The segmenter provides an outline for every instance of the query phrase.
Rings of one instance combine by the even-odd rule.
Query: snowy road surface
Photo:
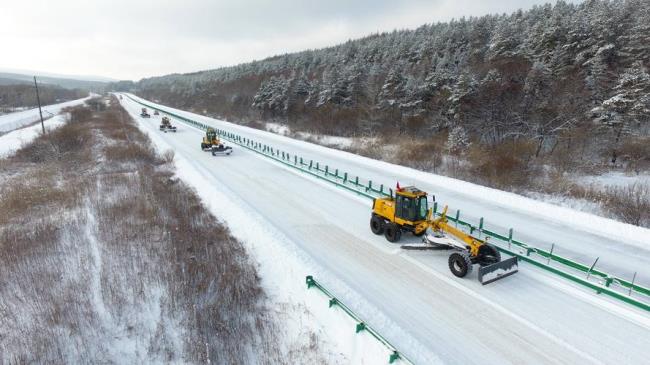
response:
[[[554,253],[588,265],[599,259],[596,268],[630,281],[636,271],[636,284],[650,287],[650,230],[562,207],[556,206],[498,190],[386,163],[331,149],[263,131],[253,129],[174,109],[170,109],[178,114],[237,133],[245,137],[265,142],[273,146],[308,159],[314,159],[335,168],[372,180],[376,187],[381,184],[392,188],[398,180],[402,186],[412,184],[435,195],[439,202],[449,205],[453,215],[456,208],[461,210],[461,219],[477,225],[480,217],[485,217],[485,228],[506,235],[509,228],[514,228],[514,238],[538,248],[549,250],[554,244]]]
[[[158,132],[159,118],[143,119],[138,117],[141,106],[125,98],[121,102],[148,132],[172,146],[177,154],[192,162],[198,171],[217,185],[223,186],[249,204],[327,271],[326,284],[340,281],[370,303],[389,319],[390,323],[376,320],[370,311],[367,321],[417,363],[427,363],[428,359],[437,357],[448,363],[466,364],[605,363],[643,363],[649,358],[650,316],[625,305],[611,302],[524,264],[519,274],[486,286],[480,286],[474,272],[470,278],[459,279],[452,276],[447,267],[447,252],[406,252],[369,231],[370,201],[299,174],[254,153],[235,146],[235,153],[228,157],[214,157],[200,150],[199,143],[203,132],[178,122],[179,133]],[[237,130],[293,153],[298,153],[377,181],[389,179],[412,183],[436,194],[439,199],[463,210],[481,211],[505,225],[515,227],[523,242],[541,235],[541,242],[567,242],[567,250],[593,250],[594,255],[618,257],[621,261],[640,265],[639,270],[648,267],[648,252],[636,246],[636,256],[629,253],[635,245],[618,245],[614,238],[602,244],[590,242],[588,238],[599,238],[599,234],[551,221],[546,217],[520,211],[489,199],[474,201],[453,186],[442,187],[433,182],[400,175],[402,170],[382,171],[379,165],[365,164],[340,152],[321,149],[256,130]],[[193,119],[228,128],[232,125],[193,115]],[[352,303],[350,307],[363,315],[362,304]],[[405,243],[413,239],[405,235]],[[614,259],[611,268],[618,268]]]
[[[36,122],[40,120],[39,108],[37,108],[27,110],[8,114],[0,116],[0,133],[4,133],[12,130],[17,129]],[[62,103],[45,106],[42,107],[44,119],[52,116],[60,113],[63,108],[74,106],[81,104],[92,96],[84,98],[70,101]]]

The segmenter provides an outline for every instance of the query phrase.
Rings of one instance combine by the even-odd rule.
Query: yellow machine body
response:
[[[410,232],[417,236],[424,235],[422,244],[407,244],[400,246],[405,249],[435,249],[443,247],[455,250],[450,254],[448,262],[451,272],[458,277],[466,277],[472,270],[472,266],[476,264],[480,265],[478,276],[480,283],[485,284],[510,276],[518,271],[517,256],[501,261],[501,255],[496,247],[453,226],[448,223],[446,206],[438,218],[433,218],[433,211],[427,207],[427,193],[414,187],[397,188],[395,196],[376,198],[373,203],[370,225],[371,231],[378,235],[383,234],[389,242],[396,242],[400,240],[402,232]]]
[[[447,233],[466,244],[466,246],[472,257],[475,257],[479,255],[479,250],[482,245],[486,244],[486,242],[478,239],[449,224],[446,215],[448,207],[446,205],[441,216],[434,220],[430,221],[430,227],[434,230],[443,232]]]
[[[373,214],[377,215],[392,223],[399,225],[403,229],[411,231],[416,235],[421,235],[429,226],[430,212],[427,205],[427,193],[414,187],[405,187],[396,191],[395,197],[378,198],[374,200],[373,207]]]
[[[414,187],[404,187],[395,192],[395,197],[378,198],[374,200],[373,207],[373,215],[376,215],[391,223],[395,224],[405,231],[409,231],[418,236],[424,234],[428,228],[448,234],[465,243],[468,250],[473,258],[479,254],[479,249],[485,242],[476,238],[449,224],[446,217],[447,207],[445,207],[442,215],[436,219],[432,219],[432,210],[427,207],[427,193]]]
[[[202,148],[206,148],[210,147],[214,145],[215,146],[220,144],[220,141],[214,129],[212,128],[208,128],[204,137],[201,144]]]

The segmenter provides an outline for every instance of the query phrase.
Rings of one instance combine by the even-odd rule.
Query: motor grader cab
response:
[[[220,141],[217,136],[216,131],[212,128],[207,128],[206,133],[202,140],[201,145],[201,149],[205,151],[209,151],[211,150],[213,145],[219,145]]]
[[[177,128],[171,124],[171,121],[169,117],[165,116],[163,116],[161,120],[161,123],[159,129],[164,132],[166,133],[168,131],[176,132],[177,130]]]
[[[402,231],[412,232],[416,236],[424,236],[421,244],[407,244],[400,246],[404,249],[428,250],[433,249],[451,249],[455,251],[448,257],[448,266],[453,275],[460,277],[464,277],[471,273],[474,264],[479,264],[478,280],[484,285],[511,275],[518,271],[518,261],[516,256],[502,261],[500,253],[496,246],[490,244],[485,240],[473,236],[449,224],[447,217],[447,206],[439,217],[434,219],[432,210],[427,207],[427,193],[413,187],[399,188],[399,184],[394,196],[374,199],[370,224],[371,231],[376,234],[384,234],[387,240],[393,242],[400,241]]]
[[[429,212],[427,198],[427,193],[414,187],[404,187],[396,190],[395,197],[378,198],[373,201],[373,212],[371,220],[371,230],[376,234],[384,234],[387,240],[391,242],[396,242],[400,240],[402,231],[407,231],[411,232],[417,236],[421,236],[426,231]]]
[[[208,128],[204,137],[201,143],[201,147],[203,151],[210,151],[213,156],[224,155],[230,155],[233,151],[232,147],[224,145],[217,136],[216,131],[212,128]]]

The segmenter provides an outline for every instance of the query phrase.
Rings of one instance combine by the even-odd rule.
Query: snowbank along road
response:
[[[644,363],[650,357],[650,348],[645,345],[650,335],[650,317],[648,313],[607,300],[528,265],[521,265],[519,274],[483,287],[476,279],[476,273],[464,280],[453,277],[447,267],[447,252],[406,252],[369,231],[370,201],[298,173],[247,150],[236,147],[232,156],[214,157],[199,148],[203,132],[173,120],[180,130],[176,133],[158,132],[159,117],[144,119],[139,117],[141,106],[124,96],[121,103],[150,135],[163,139],[216,185],[222,185],[250,205],[328,272],[328,277],[318,279],[335,287],[338,281],[353,289],[391,321],[374,320],[371,312],[366,318],[369,323],[416,363],[427,363],[427,359],[438,358],[448,363],[468,364],[541,363]],[[608,238],[597,230],[535,213],[536,202],[530,201],[528,207],[516,206],[517,198],[506,201],[491,201],[491,197],[501,194],[486,188],[483,199],[479,198],[481,187],[449,184],[452,180],[370,160],[283,137],[172,109],[165,109],[219,128],[227,129],[308,158],[313,158],[392,186],[397,179],[404,185],[411,183],[434,194],[440,200],[464,211],[493,219],[493,226],[514,227],[521,240],[529,239],[542,244],[552,242],[565,250],[579,254],[591,250],[594,255],[609,259],[609,268],[622,271],[647,268],[650,260],[647,249],[638,242],[628,242],[614,233]],[[364,314],[363,306],[354,302],[349,304],[357,313]],[[417,242],[415,238],[405,235],[403,242]],[[408,338],[415,338],[419,343],[413,344]]]

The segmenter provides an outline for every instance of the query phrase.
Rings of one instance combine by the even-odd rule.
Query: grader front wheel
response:
[[[450,271],[456,276],[461,278],[467,276],[472,270],[472,265],[471,258],[468,252],[464,251],[460,251],[450,254],[448,262]]]

